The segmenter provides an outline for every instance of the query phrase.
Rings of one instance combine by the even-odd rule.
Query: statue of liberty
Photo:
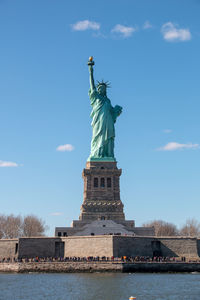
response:
[[[91,103],[92,109],[91,115],[92,121],[91,125],[93,129],[91,145],[91,152],[88,161],[115,161],[114,152],[114,147],[115,129],[114,124],[117,118],[122,112],[122,107],[117,105],[114,107],[112,106],[110,101],[107,96],[107,89],[109,86],[108,82],[98,82],[96,87],[95,84],[93,74],[93,66],[94,64],[93,57],[90,57],[88,62],[90,77],[90,84],[89,95]]]

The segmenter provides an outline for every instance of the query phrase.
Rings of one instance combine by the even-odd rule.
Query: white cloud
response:
[[[74,146],[70,144],[64,144],[66,145],[61,145],[56,148],[56,150],[62,152],[69,151],[73,151],[74,150]]]
[[[148,29],[153,27],[153,26],[148,20],[144,23],[143,28],[144,29]]]
[[[84,21],[78,21],[77,23],[73,24],[72,25],[72,29],[76,31],[83,31],[91,29],[92,30],[99,30],[100,28],[100,24],[96,22],[87,20],[82,20]]]
[[[157,150],[162,151],[173,151],[177,150],[190,149],[195,149],[199,148],[199,144],[191,144],[193,143],[182,144],[174,142],[171,142],[169,143],[164,146],[157,149]]]
[[[134,32],[136,31],[136,28],[132,27],[125,26],[120,24],[118,24],[110,31],[116,33],[120,33],[122,36],[126,38],[126,37],[130,37],[133,33]]]
[[[54,216],[59,216],[64,214],[60,212],[59,212],[54,212],[49,215]]]
[[[0,160],[0,167],[18,167],[18,164],[14,162],[6,161],[4,161]]]
[[[166,129],[162,131],[165,133],[171,133],[173,131],[170,129]]]
[[[187,41],[191,39],[191,34],[189,29],[184,28],[179,28],[178,25],[171,23],[173,22],[168,22],[164,24],[163,24],[161,28],[161,32],[163,36],[164,39],[169,42],[180,41]]]

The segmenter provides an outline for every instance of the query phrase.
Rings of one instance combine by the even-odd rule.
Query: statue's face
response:
[[[99,85],[97,89],[99,93],[100,94],[104,96],[106,95],[106,86],[104,85]]]

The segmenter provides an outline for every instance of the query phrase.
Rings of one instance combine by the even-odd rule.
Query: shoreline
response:
[[[189,272],[200,272],[200,263],[194,262],[98,262],[93,262],[27,262],[5,263],[0,263],[0,273],[27,273],[32,272],[55,273],[81,273],[108,272],[131,273],[152,273],[156,272],[161,273],[161,272],[165,273],[170,272],[178,273]]]

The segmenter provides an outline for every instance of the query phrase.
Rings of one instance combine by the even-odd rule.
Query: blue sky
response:
[[[78,219],[83,197],[83,184],[81,175],[90,151],[91,129],[87,60],[90,55],[94,55],[95,65],[95,79],[110,80],[112,87],[107,93],[113,104],[123,106],[123,112],[116,124],[116,139],[115,154],[119,166],[123,171],[121,178],[121,198],[125,206],[126,219],[135,219],[137,227],[148,220],[161,219],[181,226],[187,218],[195,218],[199,220],[200,200],[199,168],[200,164],[200,123],[199,119],[200,105],[199,89],[200,51],[200,1],[196,0],[112,0],[106,1],[28,0],[0,0],[0,103],[1,107],[0,130],[0,193],[1,213],[26,215],[32,213],[44,219],[50,228],[48,234],[53,235],[54,227],[69,225],[73,219]],[[60,152],[58,146],[69,145],[62,147]]]

